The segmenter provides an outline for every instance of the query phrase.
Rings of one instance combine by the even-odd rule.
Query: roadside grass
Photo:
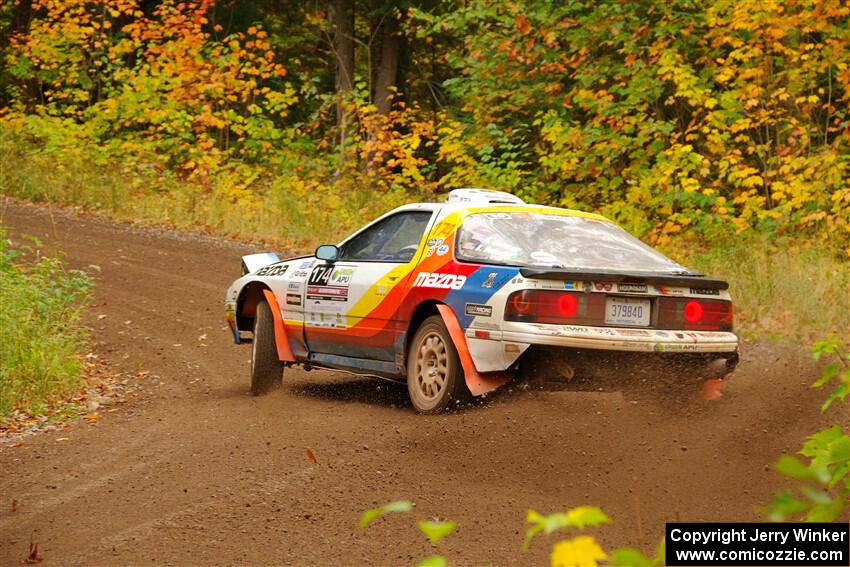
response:
[[[8,239],[4,230],[0,228],[0,327],[3,331],[0,335],[0,420],[18,409],[33,415],[43,413],[49,405],[80,390],[85,385],[81,356],[86,347],[88,336],[79,319],[92,285],[88,276],[81,271],[69,270],[60,259],[39,257],[36,250],[37,242],[31,247],[15,248]]]
[[[735,239],[724,239],[710,248],[696,251],[686,250],[680,242],[672,254],[689,267],[728,281],[735,305],[735,329],[748,338],[765,337],[795,341],[806,347],[814,341],[832,334],[845,337],[850,336],[850,262],[840,258],[840,251],[831,249],[823,244],[787,238],[778,240],[764,235],[753,235]]]
[[[161,164],[155,155],[146,160],[136,156],[120,162],[106,161],[96,148],[84,145],[52,144],[37,138],[28,140],[0,126],[0,194],[27,200],[105,212],[117,220],[189,230],[197,230],[252,241],[267,241],[285,248],[310,249],[319,244],[336,242],[366,222],[411,199],[409,194],[396,190],[374,191],[358,171],[338,172],[316,163],[308,156],[288,166],[279,166],[277,174],[258,178],[255,169],[240,165],[207,177],[181,178]]]

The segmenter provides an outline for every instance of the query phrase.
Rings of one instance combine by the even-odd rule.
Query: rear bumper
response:
[[[684,331],[580,326],[506,322],[501,333],[501,341],[537,345],[558,346],[585,349],[634,352],[733,353],[738,350],[738,339],[735,334],[728,332]]]

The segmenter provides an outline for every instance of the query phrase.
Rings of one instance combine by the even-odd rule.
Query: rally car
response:
[[[733,332],[733,309],[727,283],[684,268],[598,214],[527,204],[512,194],[480,189],[452,190],[445,203],[410,204],[392,210],[339,243],[319,246],[314,255],[280,261],[273,252],[242,257],[242,276],[227,290],[225,313],[236,344],[251,343],[250,389],[258,395],[280,384],[284,367],[296,364],[406,380],[412,405],[421,413],[436,413],[469,396],[479,396],[502,386],[532,355],[556,358],[564,352],[641,352],[656,358],[684,357],[711,370],[711,378],[720,378],[735,368],[739,340]]]

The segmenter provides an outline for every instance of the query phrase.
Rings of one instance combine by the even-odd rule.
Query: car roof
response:
[[[523,203],[496,203],[478,202],[430,203],[424,202],[403,205],[391,211],[384,216],[394,213],[405,211],[440,211],[442,216],[457,212],[485,212],[489,210],[496,212],[520,212],[524,211],[535,212],[539,214],[548,212],[570,216],[579,216],[609,222],[613,222],[603,216],[583,211],[542,205]]]

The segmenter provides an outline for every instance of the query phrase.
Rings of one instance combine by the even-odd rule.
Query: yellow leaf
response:
[[[597,567],[599,561],[607,559],[607,555],[591,536],[580,536],[570,540],[562,541],[554,545],[550,557],[552,567]]]

